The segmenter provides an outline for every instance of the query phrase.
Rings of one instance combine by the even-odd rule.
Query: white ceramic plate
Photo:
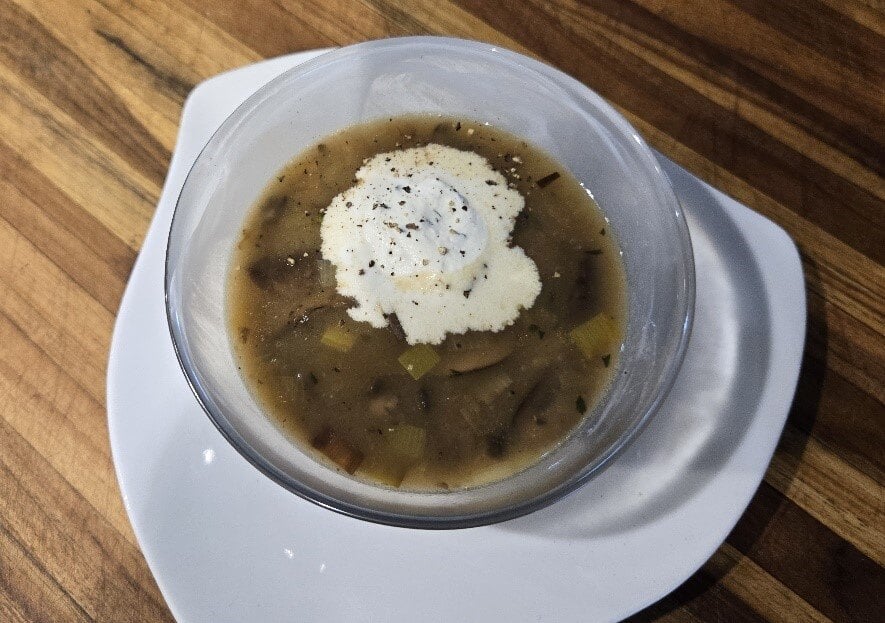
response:
[[[660,157],[687,214],[694,247],[697,277],[696,321],[683,369],[663,408],[631,446],[603,474],[560,502],[523,518],[492,526],[456,531],[418,531],[376,525],[341,516],[300,499],[264,477],[223,440],[194,399],[174,357],[163,306],[163,269],[165,246],[175,202],[189,168],[212,133],[233,109],[267,80],[320,52],[305,52],[260,63],[215,77],[197,86],[186,102],[176,149],[163,193],[119,312],[111,349],[108,377],[108,414],[113,455],[127,511],[147,560],[176,619],[187,622],[302,621],[609,621],[624,618],[675,589],[710,557],[739,518],[759,484],[781,431],[795,390],[805,333],[805,292],[798,252],[783,230]]]

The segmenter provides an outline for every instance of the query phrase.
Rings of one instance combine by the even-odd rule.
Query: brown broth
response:
[[[617,243],[602,214],[578,180],[550,156],[516,136],[476,122],[431,116],[390,118],[342,130],[299,155],[272,180],[248,218],[234,260],[227,289],[231,337],[244,378],[269,415],[300,445],[333,467],[365,479],[413,490],[453,489],[504,478],[533,463],[567,437],[604,392],[618,366],[618,349],[626,320],[626,279]],[[381,330],[352,320],[346,312],[350,302],[335,293],[334,268],[319,253],[321,215],[335,195],[350,187],[363,160],[376,154],[433,142],[475,152],[487,158],[527,200],[512,237],[537,264],[543,288],[534,305],[503,331],[448,335],[441,345],[433,347],[442,360],[420,380],[413,380],[397,360],[409,346],[393,326]],[[588,358],[577,348],[569,331],[601,312],[613,318],[618,334],[609,352]],[[420,458],[390,473],[377,471],[378,456],[388,461],[391,432],[420,429],[424,437]],[[346,353],[321,343],[321,336],[330,326],[339,326],[356,338]]]

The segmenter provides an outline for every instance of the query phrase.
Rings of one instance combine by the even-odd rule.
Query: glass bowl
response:
[[[174,215],[167,248],[165,284],[167,314],[174,347],[189,384],[214,425],[249,462],[286,489],[327,508],[363,519],[404,527],[447,528],[475,526],[512,518],[549,504],[591,479],[617,455],[656,411],[672,385],[683,358],[694,310],[694,267],[685,218],[668,181],[643,139],[609,104],[578,81],[536,60],[486,44],[449,38],[415,37],[374,41],[334,50],[286,72],[254,93],[220,127],[197,158],[183,186]],[[291,158],[323,137],[349,125],[390,116],[416,113],[459,116],[485,122],[519,135],[546,150],[583,182],[605,213],[620,242],[628,280],[628,325],[617,372],[609,389],[571,435],[532,466],[504,480],[473,488],[443,492],[407,492],[369,484],[327,467],[286,436],[263,411],[239,374],[227,327],[225,290],[230,263],[244,220],[267,183]]]

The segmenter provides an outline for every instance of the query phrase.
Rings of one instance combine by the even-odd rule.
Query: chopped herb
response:
[[[555,171],[541,178],[537,182],[537,186],[541,188],[545,187],[551,183],[557,180],[560,176],[559,172]]]
[[[576,400],[576,408],[579,413],[583,414],[587,411],[587,406],[583,396],[578,396]]]

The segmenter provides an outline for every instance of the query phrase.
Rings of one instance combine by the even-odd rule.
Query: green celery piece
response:
[[[399,486],[407,473],[423,456],[426,439],[426,434],[424,429],[408,424],[400,424],[395,428],[385,433],[377,448],[369,456],[359,468],[360,472],[384,483],[395,487]]]
[[[321,338],[321,343],[334,349],[342,352],[346,352],[350,350],[356,341],[356,335],[349,332],[343,327],[337,325],[328,328],[323,334]]]
[[[604,313],[600,313],[578,326],[570,332],[571,339],[588,359],[605,354],[611,351],[618,334],[617,327],[613,319]]]
[[[405,370],[417,381],[439,363],[440,357],[432,347],[426,344],[416,344],[405,351],[399,356],[398,360]]]

